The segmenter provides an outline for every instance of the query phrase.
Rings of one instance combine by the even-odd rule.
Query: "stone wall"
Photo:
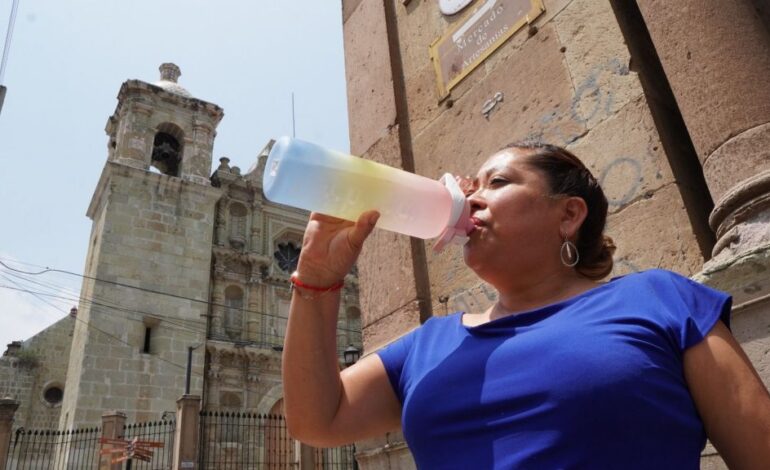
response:
[[[87,297],[108,303],[111,308],[94,304],[81,305],[79,316],[92,327],[77,326],[67,381],[77,385],[70,395],[68,386],[63,414],[63,427],[98,423],[104,410],[113,409],[125,410],[130,420],[157,420],[162,412],[173,410],[175,401],[184,391],[188,347],[201,345],[205,339],[213,229],[214,206],[219,190],[120,164],[108,162],[97,189],[91,214],[103,214],[103,221],[96,217],[95,225],[101,227],[90,250],[99,258],[87,272],[101,282],[87,282],[83,292]],[[199,349],[194,355],[191,393],[201,394],[203,355]],[[151,331],[149,351],[145,353],[145,335],[149,327]]]
[[[267,154],[272,146],[272,142],[265,147],[249,172],[242,175],[238,167],[230,167],[228,158],[222,158],[211,179],[213,184],[221,190],[223,196],[218,200],[214,229],[212,287],[211,291],[212,317],[206,345],[207,356],[204,407],[209,410],[242,411],[269,413],[282,396],[281,375],[281,355],[291,296],[289,276],[295,270],[309,213],[300,209],[279,205],[265,199],[261,189]],[[338,320],[338,351],[351,345],[361,349],[357,280],[355,274],[346,278]]]
[[[436,3],[422,0],[342,0],[352,153],[436,179],[444,173],[473,174],[488,156],[512,140],[536,139],[564,146],[584,160],[605,189],[610,206],[607,232],[618,244],[613,275],[657,267],[674,270],[731,292],[739,304],[765,313],[735,314],[734,329],[767,382],[764,358],[770,347],[767,330],[769,281],[760,274],[769,267],[770,162],[765,145],[768,127],[767,87],[753,86],[770,72],[767,25],[743,2],[709,2],[690,0],[675,9],[663,1],[543,0],[545,9],[486,58],[444,97],[440,97],[429,49],[434,42],[487,3],[479,0],[457,15],[443,16]],[[362,319],[365,353],[371,353],[431,317],[459,310],[481,311],[495,300],[495,293],[463,265],[459,248],[449,248],[439,255],[432,254],[430,244],[377,230],[366,245],[360,262]],[[358,445],[363,468],[410,468],[411,464],[398,434]],[[703,461],[713,469],[723,465],[716,455]],[[391,286],[387,293],[375,288],[383,284]]]
[[[39,333],[23,342],[20,350],[12,355],[4,355],[0,360],[0,397],[9,397],[21,403],[14,416],[14,425],[32,429],[54,429],[58,426],[61,398],[55,389],[64,390],[66,381],[67,361],[69,357],[75,318],[67,316]]]

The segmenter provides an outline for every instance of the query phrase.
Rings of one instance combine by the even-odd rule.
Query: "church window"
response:
[[[62,384],[58,382],[48,382],[43,388],[42,397],[44,402],[48,405],[53,407],[58,406],[62,403],[64,394],[64,389]]]
[[[151,343],[152,331],[152,327],[146,325],[145,330],[144,340],[143,347],[143,353],[148,354],[152,353],[151,352]]]
[[[181,160],[181,146],[178,140],[170,134],[165,132],[158,132],[154,138],[152,154],[151,164],[162,173],[171,176],[179,176],[179,167]]]
[[[242,314],[244,299],[243,291],[237,286],[230,286],[225,289],[225,300],[226,308],[224,325],[226,334],[230,340],[241,340],[242,326],[243,321]]]
[[[282,270],[288,273],[295,271],[297,266],[299,255],[301,250],[294,242],[286,242],[277,244],[277,249],[274,253],[274,257]]]

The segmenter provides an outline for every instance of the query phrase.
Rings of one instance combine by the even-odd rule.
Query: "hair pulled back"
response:
[[[553,196],[575,196],[583,199],[587,207],[587,215],[579,230],[576,243],[580,255],[578,264],[574,268],[589,279],[596,280],[606,277],[613,269],[613,256],[615,246],[611,238],[604,234],[608,209],[608,203],[603,191],[595,177],[576,156],[567,150],[558,146],[539,142],[525,142],[509,143],[504,149],[514,148],[531,151],[526,157],[526,163],[543,174]]]

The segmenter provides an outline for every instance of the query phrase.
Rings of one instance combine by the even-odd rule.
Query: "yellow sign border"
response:
[[[482,63],[505,42],[525,25],[529,24],[545,12],[545,6],[542,0],[530,0],[531,9],[502,36],[481,55],[460,73],[445,85],[441,70],[440,58],[438,54],[438,45],[452,35],[459,29],[465,25],[465,20],[469,19],[472,15],[476,13],[477,9],[470,10],[464,16],[443,35],[433,41],[429,47],[429,53],[436,75],[439,98],[440,102],[450,95],[450,91]]]

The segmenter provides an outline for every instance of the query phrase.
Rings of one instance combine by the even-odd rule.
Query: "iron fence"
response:
[[[58,470],[98,468],[99,462],[99,440],[102,431],[96,427],[64,431],[48,430],[26,430],[22,428],[17,428],[12,437],[7,461],[5,465],[5,470],[30,470],[45,469]]]
[[[260,414],[236,412],[201,411],[200,418],[199,469],[236,470],[266,469],[271,470],[298,469],[301,450],[299,442],[289,436],[283,415],[274,414]],[[353,445],[339,448],[315,450],[315,469],[345,470],[357,468],[353,454]]]
[[[173,452],[175,432],[175,420],[163,420],[154,422],[147,422],[128,424],[124,426],[123,434],[123,439],[130,441],[135,438],[140,441],[149,441],[162,443],[162,447],[152,449],[153,455],[150,461],[144,461],[136,459],[126,462],[124,468],[127,470],[168,470],[172,469],[173,461]]]

